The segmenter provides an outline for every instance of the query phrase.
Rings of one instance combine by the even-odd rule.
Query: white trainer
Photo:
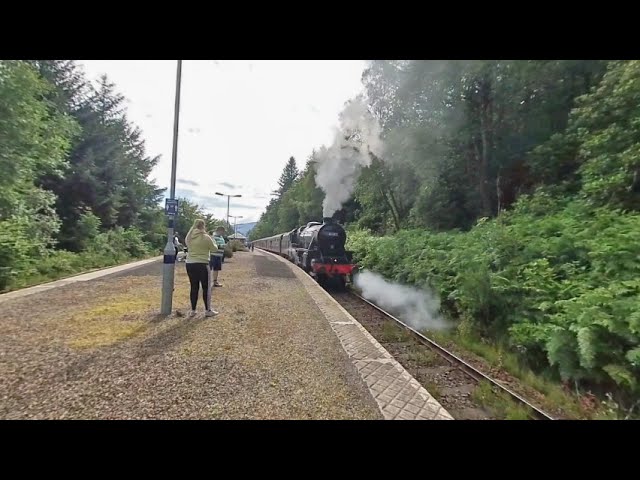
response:
[[[214,310],[209,310],[205,312],[205,317],[211,317],[215,316],[219,314],[219,312]]]

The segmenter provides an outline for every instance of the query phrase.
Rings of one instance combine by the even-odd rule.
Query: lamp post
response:
[[[167,220],[167,242],[164,249],[163,270],[163,276],[161,302],[161,315],[170,315],[172,308],[172,298],[174,287],[174,281],[176,254],[173,242],[175,218],[177,214],[177,207],[175,199],[176,172],[179,124],[180,94],[181,80],[182,60],[178,60],[177,69],[175,103],[173,140],[171,180],[170,189],[170,199],[168,199],[166,208]]]
[[[227,196],[228,200],[227,215],[227,225],[231,225],[229,224],[229,220],[230,214],[229,216],[230,200],[231,197],[238,198],[243,196],[239,194],[233,195],[224,194],[219,192],[215,192],[216,195],[223,196]]]
[[[237,220],[238,218],[242,219],[244,217],[242,216],[229,216],[233,218],[234,218],[234,237],[237,236]]]

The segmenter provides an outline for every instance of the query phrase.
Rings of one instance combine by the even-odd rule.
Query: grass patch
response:
[[[69,345],[77,349],[88,349],[102,347],[111,345],[117,342],[134,336],[144,329],[144,322],[131,323],[126,325],[118,324],[108,324],[92,322],[92,324],[84,326],[81,336],[70,341]]]
[[[382,326],[381,333],[381,340],[388,342],[404,342],[410,340],[410,334],[404,329],[393,323],[389,322],[385,322]]]
[[[125,296],[107,305],[99,305],[88,310],[75,315],[70,319],[68,326],[72,332],[72,338],[69,343],[73,348],[82,349],[96,348],[114,344],[120,341],[137,335],[146,330],[147,322],[145,313],[152,305],[149,298]]]
[[[421,382],[423,386],[428,392],[430,394],[438,401],[440,401],[442,397],[442,395],[439,389],[436,384],[430,381],[426,380],[426,381]]]
[[[528,408],[520,404],[514,400],[506,393],[494,390],[492,385],[485,381],[481,381],[472,393],[473,400],[491,411],[499,418],[509,420],[527,420],[531,419]]]
[[[420,350],[416,351],[409,352],[408,359],[422,366],[431,366],[438,363],[438,355],[435,353],[425,348],[421,348]]]

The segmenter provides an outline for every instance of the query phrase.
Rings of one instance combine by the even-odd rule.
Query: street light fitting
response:
[[[224,194],[220,192],[215,192],[216,195],[222,196],[226,196],[228,200],[227,205],[227,224],[230,225],[229,222],[229,216],[230,202],[230,198],[232,197],[236,198],[238,197],[242,197],[242,195],[240,194],[231,195],[227,194]]]

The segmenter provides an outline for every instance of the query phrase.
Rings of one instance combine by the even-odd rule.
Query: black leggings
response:
[[[200,283],[202,285],[203,291],[203,299],[205,304],[206,310],[210,310],[209,285],[209,269],[208,264],[202,263],[187,263],[186,266],[187,273],[189,277],[191,288],[190,293],[190,297],[192,310],[196,310],[197,303]]]

